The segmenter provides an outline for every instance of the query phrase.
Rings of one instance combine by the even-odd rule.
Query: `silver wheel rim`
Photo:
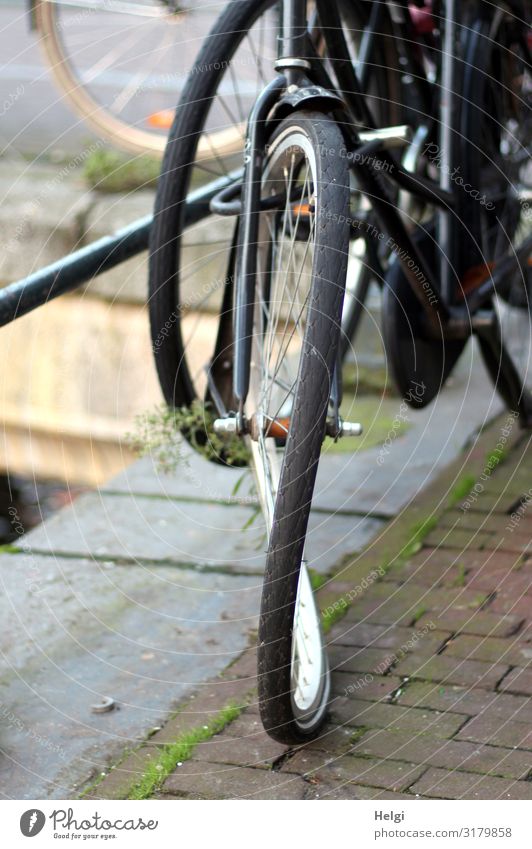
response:
[[[308,137],[301,131],[292,128],[280,135],[273,145],[264,171],[263,196],[284,193],[287,199],[281,221],[276,213],[262,213],[259,234],[257,288],[250,391],[245,414],[255,417],[258,427],[258,438],[249,440],[257,486],[269,536],[273,521],[284,448],[276,439],[262,433],[262,426],[272,420],[281,421],[290,416],[297,379],[304,332],[303,316],[310,296],[314,216],[303,212],[307,204],[310,209],[314,200],[317,170],[314,151]],[[291,698],[294,717],[302,730],[315,724],[325,709],[329,686],[327,659],[323,644],[319,613],[316,606],[307,564],[303,561],[300,568],[295,606],[291,652]],[[309,227],[306,242],[300,238],[303,227]],[[293,194],[301,200],[289,202]]]

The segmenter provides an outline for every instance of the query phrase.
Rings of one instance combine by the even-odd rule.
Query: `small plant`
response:
[[[150,412],[146,412],[136,417],[134,432],[125,436],[131,449],[140,456],[151,456],[160,470],[169,473],[187,461],[183,440],[183,436],[195,450],[209,460],[232,466],[243,466],[249,463],[249,452],[244,440],[235,435],[220,436],[214,433],[213,426],[215,415],[210,407],[197,400],[189,407],[171,408],[163,404]]]
[[[13,544],[9,544],[0,545],[0,553],[7,553],[12,554],[21,553],[22,549]]]
[[[84,177],[90,188],[100,192],[109,193],[126,192],[141,188],[155,187],[160,171],[160,162],[156,158],[146,155],[141,155],[132,159],[123,154],[116,151],[104,148],[100,148],[87,157],[84,164]]]
[[[355,728],[353,732],[350,736],[350,744],[354,745],[360,740],[369,729],[367,726],[360,726]]]

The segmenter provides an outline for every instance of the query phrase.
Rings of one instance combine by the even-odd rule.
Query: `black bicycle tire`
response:
[[[179,277],[181,238],[184,228],[185,204],[198,141],[209,106],[216,94],[217,87],[243,35],[275,0],[232,0],[212,28],[203,45],[186,83],[170,131],[157,188],[153,223],[150,236],[148,297],[152,343],[159,381],[166,403],[172,407],[189,406],[197,396],[187,365],[180,320],[179,297]],[[196,67],[202,69],[200,74],[195,72]]]
[[[481,19],[470,26],[469,43],[466,53],[467,69],[461,94],[461,162],[465,181],[482,192],[484,188],[482,170],[482,157],[479,152],[484,151],[486,134],[484,124],[485,116],[491,116],[490,106],[487,101],[488,87],[492,78],[498,79],[498,75],[493,75],[493,56],[504,49],[504,39],[490,31],[489,22]],[[499,395],[510,410],[523,406],[523,420],[528,427],[532,418],[532,398],[523,385],[517,386],[508,383],[502,376],[500,358],[495,355],[490,341],[479,335],[479,346],[485,366]],[[480,244],[474,246],[474,250],[482,249],[482,228],[485,223],[479,202],[468,196],[462,203],[462,215],[467,228]],[[506,226],[499,218],[500,210],[496,210],[493,214],[507,237],[514,239],[517,221],[511,222],[511,227]],[[488,198],[494,186],[487,186],[486,191]],[[489,259],[483,255],[478,258],[484,263]],[[530,310],[530,303],[525,303],[525,309]],[[499,345],[503,341],[499,330]]]
[[[316,236],[313,260],[310,303],[304,339],[304,353],[301,357],[288,437],[281,472],[267,557],[260,612],[258,653],[259,708],[263,725],[270,736],[285,744],[301,743],[317,734],[325,718],[322,705],[314,725],[311,717],[305,720],[305,730],[301,729],[294,715],[290,686],[292,630],[300,567],[318,464],[324,434],[332,373],[339,343],[341,312],[345,283],[349,242],[349,225],[337,223],[349,206],[349,172],[345,158],[329,153],[341,150],[342,140],[340,129],[330,118],[320,114],[301,112],[286,118],[272,138],[271,149],[276,135],[290,125],[303,130],[313,145],[318,173],[316,192]]]

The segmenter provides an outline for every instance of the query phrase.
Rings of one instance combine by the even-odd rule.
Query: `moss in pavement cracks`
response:
[[[163,747],[159,756],[150,763],[142,777],[133,786],[128,796],[129,800],[141,800],[150,798],[162,785],[166,779],[178,764],[190,759],[197,745],[208,740],[220,732],[237,718],[243,710],[242,706],[230,704],[223,709],[205,725],[190,729],[179,736],[173,743],[167,744]]]
[[[332,626],[342,619],[347,611],[349,604],[345,607],[341,606],[332,610],[332,612],[328,607],[322,614],[322,629],[325,634],[329,632]]]
[[[411,529],[408,541],[403,547],[399,553],[398,558],[400,564],[407,560],[420,550],[424,540],[428,535],[438,524],[438,517],[432,515],[416,523]]]
[[[408,540],[395,557],[387,557],[382,561],[378,570],[378,576],[375,581],[376,584],[383,579],[386,574],[396,567],[400,567],[412,556],[420,550],[424,539],[438,525],[438,517],[432,515],[416,523],[412,526],[408,535]],[[350,602],[346,599],[346,604],[335,607],[331,604],[322,613],[322,628],[325,634],[339,621],[343,618],[350,606]]]
[[[416,610],[414,613],[412,620],[412,625],[414,625],[427,613],[427,609],[425,605],[420,605]]]
[[[318,591],[329,579],[329,576],[320,574],[317,571],[310,567],[308,567],[308,572],[310,580],[311,585],[314,592]]]
[[[495,468],[506,460],[509,454],[509,452],[507,448],[502,447],[502,448],[492,451],[487,452],[485,462],[486,468],[493,472]]]
[[[457,587],[461,587],[465,586],[466,582],[466,571],[465,567],[463,563],[459,563],[457,566],[458,571],[455,579],[453,582],[453,586]]]
[[[369,729],[369,726],[357,726],[351,734],[349,739],[351,744],[354,745],[360,740]]]
[[[464,500],[469,495],[475,484],[475,478],[472,474],[467,474],[458,479],[458,480],[451,490],[448,499],[448,507],[452,507]]]

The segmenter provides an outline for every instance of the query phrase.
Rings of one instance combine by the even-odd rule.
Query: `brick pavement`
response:
[[[188,729],[200,727],[231,698],[243,711],[219,733],[198,744],[152,792],[159,798],[356,799],[532,799],[532,542],[532,442],[528,434],[515,434],[496,465],[486,473],[486,456],[497,442],[497,426],[484,436],[470,453],[385,530],[376,544],[343,568],[321,591],[322,608],[345,596],[386,555],[382,577],[361,592],[351,592],[352,604],[327,634],[333,681],[329,723],[318,740],[298,749],[288,749],[270,740],[262,730],[255,697],[255,653],[252,647],[217,680],[199,691],[172,721],[107,776],[89,795],[98,798],[127,798],[145,768],[146,760],[155,759]],[[418,534],[412,546],[411,518],[422,521],[431,514],[430,533]],[[457,498],[465,473],[470,484],[464,497]]]

